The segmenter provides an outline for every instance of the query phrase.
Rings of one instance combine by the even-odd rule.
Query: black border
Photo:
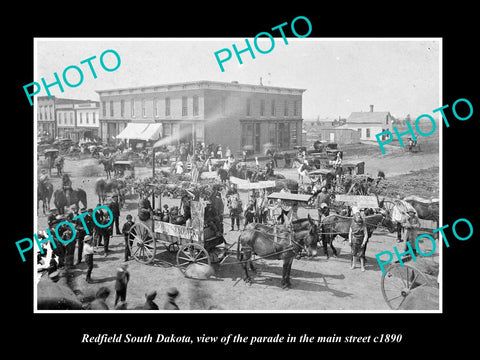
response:
[[[6,234],[4,258],[9,262],[4,271],[4,298],[9,299],[7,311],[13,315],[14,322],[10,325],[6,340],[7,346],[17,350],[32,340],[34,346],[39,346],[38,338],[43,337],[77,354],[116,350],[141,351],[160,351],[174,346],[182,355],[192,350],[205,356],[219,357],[219,351],[241,348],[250,352],[263,348],[282,350],[293,344],[254,347],[215,344],[215,352],[205,352],[206,346],[144,344],[140,346],[120,344],[100,346],[80,343],[83,333],[172,333],[222,336],[229,333],[249,335],[306,334],[320,336],[373,335],[382,333],[403,334],[402,344],[367,345],[388,354],[399,349],[413,351],[419,346],[427,352],[460,342],[462,350],[474,343],[474,332],[467,325],[475,312],[476,261],[478,216],[473,207],[478,197],[475,154],[476,127],[479,108],[478,93],[474,87],[478,77],[475,34],[474,8],[457,3],[446,9],[441,5],[423,10],[403,2],[379,6],[343,4],[336,9],[325,7],[321,2],[312,6],[294,8],[291,3],[270,5],[266,11],[245,3],[224,3],[217,6],[199,3],[199,9],[166,9],[149,4],[118,4],[108,9],[99,9],[97,4],[91,4],[65,11],[53,4],[43,4],[38,12],[29,8],[29,15],[22,12],[21,30],[6,29],[10,81],[4,95],[8,116],[2,120],[6,122],[4,164],[15,177],[14,184],[8,176],[3,189],[15,186],[5,203],[4,219]],[[443,128],[443,204],[444,224],[450,224],[462,217],[470,220],[475,228],[474,236],[466,242],[452,240],[448,249],[444,247],[444,314],[177,314],[150,315],[142,314],[33,314],[32,266],[21,262],[14,242],[24,237],[29,237],[33,228],[32,190],[33,168],[33,107],[28,106],[22,86],[33,81],[33,37],[236,37],[247,38],[301,15],[308,17],[314,27],[310,37],[443,37],[443,104],[451,104],[459,98],[468,98],[474,106],[474,117],[464,122],[452,120],[450,128]],[[319,353],[325,348],[340,351],[363,348],[364,344],[357,345],[337,344],[314,344]],[[306,343],[294,345],[304,348]],[[90,20],[83,24],[86,15]]]

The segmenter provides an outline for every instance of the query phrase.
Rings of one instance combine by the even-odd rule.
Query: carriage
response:
[[[222,235],[212,230],[206,223],[204,217],[206,202],[201,199],[197,201],[189,200],[191,212],[191,222],[184,225],[163,221],[162,216],[156,212],[146,220],[141,219],[132,226],[129,233],[129,245],[131,254],[138,262],[146,264],[152,263],[159,248],[160,243],[164,244],[168,252],[176,253],[176,263],[178,268],[184,275],[191,264],[196,264],[208,266],[212,263],[220,261],[221,255],[225,253],[226,249],[217,246],[222,244],[226,245],[226,242]]]
[[[59,155],[60,151],[58,149],[54,148],[51,148],[44,150],[44,156],[48,163],[48,170],[50,176],[51,174],[51,170],[54,165],[55,160]]]
[[[134,161],[124,160],[118,160],[113,163],[114,176],[117,177],[121,177],[125,176],[127,171],[130,175],[135,176],[135,163]]]

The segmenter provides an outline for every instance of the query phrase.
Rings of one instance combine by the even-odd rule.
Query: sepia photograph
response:
[[[21,259],[34,254],[34,312],[39,313],[91,312],[240,313],[441,313],[443,308],[442,215],[442,133],[444,121],[442,89],[442,38],[324,38],[307,36],[304,19],[299,17],[296,31],[285,30],[286,38],[273,31],[256,37],[180,38],[34,38],[34,79],[23,87],[26,107],[32,106],[34,117],[34,241],[16,244]],[[450,107],[459,120],[472,116],[473,106],[466,98],[459,97]],[[464,224],[458,224],[458,237],[467,237]]]

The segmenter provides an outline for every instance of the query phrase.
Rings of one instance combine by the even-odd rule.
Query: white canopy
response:
[[[128,123],[125,129],[120,132],[116,138],[118,139],[122,139],[149,140],[157,140],[160,136],[162,129],[162,123]]]

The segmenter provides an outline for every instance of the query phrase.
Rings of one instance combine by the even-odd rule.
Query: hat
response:
[[[172,287],[167,290],[167,295],[173,297],[174,297],[178,296],[179,292],[177,288],[176,287]]]
[[[409,210],[407,210],[407,214],[412,214],[416,215],[416,211],[411,209]]]
[[[152,300],[156,297],[157,293],[155,290],[152,290],[146,293],[145,294],[146,299],[148,300]]]
[[[129,215],[126,215],[126,219],[132,219],[133,218],[131,214],[127,214]]]
[[[321,203],[320,207],[323,208],[325,208],[329,206],[325,203]]]
[[[62,215],[58,215],[54,218],[57,220],[61,220],[64,219],[64,216]]]
[[[88,235],[86,235],[83,240],[84,242],[91,241],[92,240],[92,236]]]
[[[48,275],[51,280],[55,282],[59,280],[59,273],[58,271],[54,271]]]
[[[50,211],[54,211],[58,209],[54,206],[52,206],[51,208],[50,206]]]

